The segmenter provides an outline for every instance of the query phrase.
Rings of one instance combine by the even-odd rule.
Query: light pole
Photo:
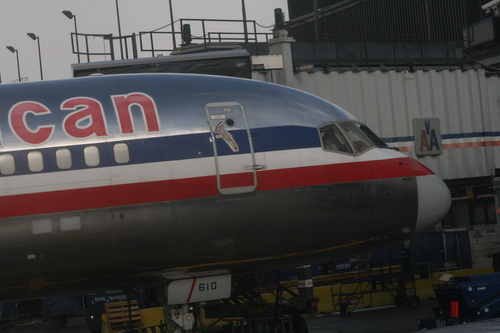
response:
[[[74,19],[75,30],[76,44],[77,51],[78,63],[80,63],[80,56],[78,39],[77,24],[76,19],[76,15],[74,15],[71,11],[65,10],[61,12],[69,19]]]
[[[38,45],[39,60],[40,70],[40,75],[42,82],[43,80],[42,61],[41,55],[40,40],[38,36],[37,36],[33,33],[27,33],[28,36],[32,39],[37,41]]]
[[[21,78],[20,69],[19,59],[18,50],[11,46],[7,46],[6,48],[13,53],[17,54],[16,55],[17,60],[18,76],[18,82],[21,82]]]

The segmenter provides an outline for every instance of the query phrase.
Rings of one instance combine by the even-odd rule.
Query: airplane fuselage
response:
[[[0,86],[0,264],[0,299],[32,298],[67,292],[112,288],[142,281],[151,273],[165,271],[203,271],[223,268],[231,272],[243,272],[348,256],[400,242],[438,222],[449,208],[449,193],[441,180],[421,164],[395,151],[376,147],[365,136],[363,149],[349,128],[361,125],[352,115],[329,102],[290,88],[248,80],[192,75],[125,75]],[[347,147],[328,148],[323,137],[331,126],[338,128]]]

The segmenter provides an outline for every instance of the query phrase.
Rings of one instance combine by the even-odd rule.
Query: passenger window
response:
[[[59,169],[68,169],[72,167],[72,162],[71,153],[69,149],[65,148],[61,148],[56,151],[56,162]]]
[[[76,231],[81,230],[81,217],[79,216],[73,216],[71,217],[64,217],[60,219],[60,225],[61,231],[65,232],[72,231]]]
[[[90,167],[94,167],[99,165],[100,163],[100,157],[98,148],[95,146],[89,146],[84,148],[84,157],[86,165]]]
[[[4,175],[9,175],[14,174],[15,170],[15,163],[14,156],[11,154],[4,154],[0,155],[0,173]]]
[[[42,153],[38,151],[33,151],[28,153],[27,157],[29,170],[32,172],[39,172],[43,170],[44,166]]]
[[[335,124],[331,124],[324,127],[320,128],[320,133],[323,145],[324,150],[334,151],[353,154],[353,151],[345,137],[339,129]]]
[[[31,222],[32,232],[34,235],[41,234],[45,234],[52,233],[53,231],[53,224],[51,219],[44,219],[42,220],[35,220]]]
[[[358,152],[362,152],[374,146],[372,142],[370,142],[354,123],[350,122],[344,122],[339,124],[342,129],[346,134],[347,138],[351,141]]]
[[[118,143],[113,146],[114,156],[116,162],[120,164],[124,164],[129,162],[130,161],[130,157],[128,145],[124,143]]]

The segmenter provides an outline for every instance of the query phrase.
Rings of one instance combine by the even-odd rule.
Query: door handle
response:
[[[245,170],[253,170],[257,171],[258,170],[262,170],[266,168],[266,165],[252,165],[250,166],[245,166]]]

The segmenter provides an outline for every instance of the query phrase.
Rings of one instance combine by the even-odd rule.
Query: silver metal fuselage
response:
[[[248,80],[209,76],[156,74],[115,76],[5,85],[0,86],[0,263],[0,298],[4,300],[39,297],[64,293],[106,289],[137,283],[149,283],[156,273],[172,271],[191,272],[224,269],[234,273],[334,259],[369,251],[403,241],[439,222],[450,207],[449,191],[441,180],[419,163],[395,151],[373,147],[361,153],[338,153],[324,149],[318,127],[328,123],[356,121],[354,117],[337,106],[316,97],[290,88]]]

